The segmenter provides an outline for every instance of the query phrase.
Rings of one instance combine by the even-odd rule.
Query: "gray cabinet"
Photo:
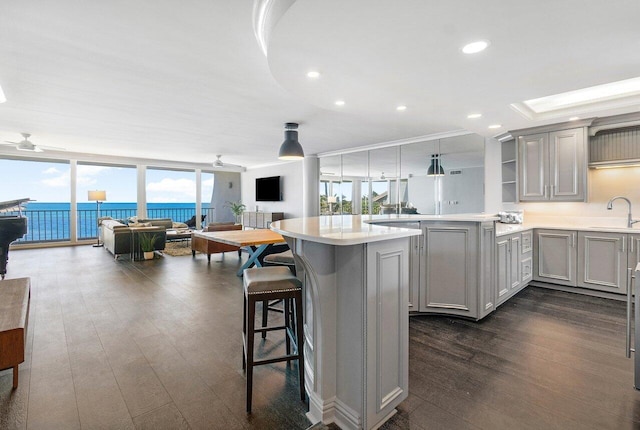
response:
[[[420,311],[425,312],[464,316],[476,319],[481,318],[495,308],[491,294],[486,294],[486,289],[491,287],[493,279],[493,250],[495,246],[493,223],[455,222],[423,222],[423,250],[420,271]]]
[[[512,291],[520,286],[520,248],[521,250],[520,233],[504,236],[496,240],[496,252],[498,264],[498,276],[496,302],[499,305],[507,299]]]
[[[420,269],[420,265],[421,255],[423,251],[423,243],[422,236],[413,236],[410,238],[409,263],[409,295],[408,293],[409,311],[411,312],[419,310]],[[420,229],[420,222],[416,221],[409,221],[405,222],[376,222],[375,225],[381,226],[401,228]]]
[[[280,212],[254,212],[246,211],[242,213],[243,227],[246,228],[259,228],[261,229],[270,227],[271,222],[280,220],[284,219],[284,213]]]
[[[520,290],[525,287],[532,277],[532,232],[529,231],[521,233],[516,233],[498,238],[496,241],[497,268],[496,299],[497,306],[501,304]]]
[[[518,167],[519,201],[586,201],[586,134],[584,128],[573,129],[518,136]]]
[[[595,232],[578,232],[578,287],[623,294],[627,293],[627,284],[626,280],[627,268],[635,268],[638,261],[638,254],[637,250],[640,240],[640,236],[621,233]]]
[[[548,282],[562,285],[575,287],[577,285],[576,276],[577,253],[576,249],[577,235],[577,231],[559,230],[542,230],[536,230],[534,241],[534,265],[535,269],[533,279],[537,281]]]
[[[520,261],[521,273],[521,283],[526,284],[533,279],[533,231],[529,230],[521,233],[521,238],[522,242],[521,249]]]

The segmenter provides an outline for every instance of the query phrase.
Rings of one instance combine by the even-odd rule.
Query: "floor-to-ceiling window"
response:
[[[213,212],[213,208],[211,206],[212,197],[214,185],[214,172],[201,172],[201,194],[200,199],[202,207],[201,215],[205,215],[204,221],[204,225],[209,222],[214,222]]]
[[[136,166],[127,166],[78,162],[76,172],[77,230],[77,236],[79,240],[95,238],[97,234],[97,217],[103,217],[108,216],[115,219],[125,219],[137,215]],[[104,200],[95,200],[95,191],[104,192]]]
[[[4,180],[4,185],[1,200],[12,200],[22,198],[29,198],[36,201],[28,203],[24,213],[28,218],[28,233],[22,238],[18,240],[22,242],[45,242],[66,241],[70,240],[70,162],[58,161],[41,161],[17,159],[0,159],[0,171]]]
[[[196,167],[190,168],[188,163],[175,168],[149,167],[139,159],[137,163],[123,164],[131,160],[126,160],[120,165],[116,157],[90,157],[91,161],[84,159],[51,159],[37,153],[33,156],[0,156],[0,175],[9,186],[1,190],[0,200],[12,200],[22,198],[35,200],[26,206],[26,214],[29,219],[28,234],[18,242],[23,243],[49,243],[89,241],[97,237],[97,216],[126,220],[135,215],[146,217],[166,217],[179,222],[185,221],[198,214],[202,217],[213,219],[211,204],[214,181],[213,170],[202,171]]]
[[[146,188],[147,214],[149,218],[170,218],[175,222],[185,222],[196,216],[196,174],[194,170],[179,170],[155,168],[146,168]],[[211,185],[207,200],[202,200],[201,211],[202,215],[208,215],[212,189]],[[213,185],[212,177],[209,184]]]

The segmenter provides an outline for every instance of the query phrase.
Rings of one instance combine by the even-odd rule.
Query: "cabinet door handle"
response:
[[[626,249],[626,237],[623,236],[622,239],[621,248],[621,252],[624,253]]]
[[[547,185],[545,185],[544,188],[544,197],[547,198],[548,196],[548,190],[549,186]]]
[[[634,351],[631,347],[631,331],[632,295],[632,289],[634,276],[633,275],[633,269],[628,267],[627,272],[627,306],[626,335],[626,357],[629,358],[631,357],[631,352]]]
[[[574,248],[575,246],[575,241],[574,234],[569,235],[571,236],[571,248]]]
[[[630,253],[634,253],[634,245],[635,239],[632,237],[630,237],[629,250]]]
[[[555,186],[554,185],[550,185],[550,195],[549,197],[550,199],[553,198],[554,188]]]

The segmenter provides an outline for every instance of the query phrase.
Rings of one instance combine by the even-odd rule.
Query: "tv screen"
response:
[[[280,176],[273,176],[275,177],[256,178],[256,201],[281,201]]]

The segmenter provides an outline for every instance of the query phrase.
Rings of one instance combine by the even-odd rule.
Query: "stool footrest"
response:
[[[253,366],[269,364],[280,362],[287,361],[297,360],[301,358],[297,353],[296,355],[292,355],[276,358],[260,360],[257,360],[253,362]]]
[[[280,330],[283,330],[287,328],[286,326],[273,326],[275,327],[270,327],[258,328],[254,329],[254,333],[265,332]]]

